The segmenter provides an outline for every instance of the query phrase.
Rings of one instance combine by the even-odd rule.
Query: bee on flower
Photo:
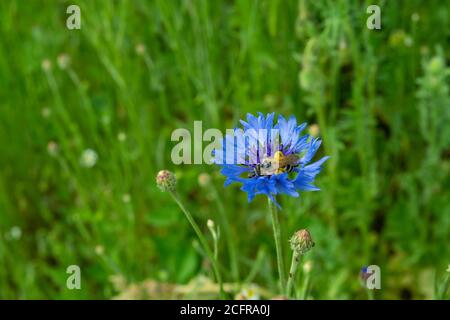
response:
[[[214,162],[222,167],[221,172],[226,178],[225,185],[237,182],[242,184],[241,190],[247,192],[249,203],[258,194],[264,194],[279,207],[274,197],[279,194],[286,194],[297,198],[300,191],[314,191],[320,189],[313,185],[315,176],[322,170],[322,164],[330,157],[326,156],[313,163],[310,163],[322,143],[319,138],[310,138],[309,134],[301,135],[302,131],[306,128],[306,123],[299,124],[293,115],[288,120],[279,114],[276,125],[274,123],[275,113],[264,115],[260,112],[257,117],[248,113],[246,121],[241,120],[243,129],[235,129],[233,135],[227,135],[222,142],[221,148],[214,150]]]

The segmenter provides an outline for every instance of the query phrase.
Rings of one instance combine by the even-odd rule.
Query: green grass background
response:
[[[170,133],[178,127],[192,129],[194,120],[203,120],[203,128],[233,128],[247,112],[275,112],[319,125],[323,144],[319,155],[331,155],[316,183],[323,190],[304,194],[298,199],[282,197],[283,242],[297,229],[309,228],[316,245],[306,258],[313,262],[310,299],[366,299],[367,294],[358,281],[359,269],[372,263],[381,266],[383,288],[374,294],[377,299],[433,298],[450,261],[449,142],[449,107],[450,9],[447,1],[253,0],[217,1],[197,0],[163,1],[21,1],[3,0],[0,5],[0,298],[26,299],[45,298],[110,298],[119,293],[109,279],[117,274],[134,284],[150,278],[163,283],[185,284],[198,275],[213,277],[186,219],[167,194],[158,191],[154,181],[156,173],[164,167],[177,173],[180,194],[211,241],[205,222],[210,218],[220,223],[218,212],[223,209],[229,218],[239,255],[239,277],[229,271],[229,256],[223,236],[220,241],[219,256],[226,282],[255,283],[275,293],[277,285],[275,251],[266,199],[259,195],[250,205],[237,185],[223,189],[224,180],[216,167],[207,165],[172,165]],[[371,4],[381,5],[382,30],[366,29],[366,7]],[[68,30],[65,26],[67,5],[74,3],[81,7],[81,30]],[[66,289],[66,268],[73,263],[82,269],[82,290]],[[96,150],[99,159],[93,168],[82,167],[79,159],[86,148]],[[209,173],[213,185],[203,189],[197,181],[200,173]],[[62,70],[56,61],[64,54],[71,58],[69,66]],[[135,52],[138,45],[146,47],[144,55]],[[52,63],[46,72],[41,66]]]

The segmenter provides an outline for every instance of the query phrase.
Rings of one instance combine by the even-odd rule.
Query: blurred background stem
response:
[[[223,285],[218,263],[210,249],[208,244],[205,238],[197,224],[191,214],[184,205],[176,192],[170,192],[172,197],[178,205],[185,215],[195,232],[213,267],[214,274],[219,285],[221,299],[225,299],[225,294],[223,289]]]
[[[229,256],[230,260],[230,265],[233,281],[240,282],[239,267],[238,257],[235,238],[232,233],[232,231],[226,211],[222,201],[214,184],[212,181],[209,185],[212,195],[217,204],[219,215],[220,223],[223,228]]]

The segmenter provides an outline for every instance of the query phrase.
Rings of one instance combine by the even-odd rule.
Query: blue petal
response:
[[[302,157],[301,162],[301,163],[305,164],[309,163],[316,153],[321,144],[321,140],[318,138],[314,138],[316,139],[311,139],[309,146],[305,155]]]

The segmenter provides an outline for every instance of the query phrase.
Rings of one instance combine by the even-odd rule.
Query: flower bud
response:
[[[215,225],[213,220],[209,219],[207,221],[207,227],[213,229]]]
[[[311,272],[313,265],[312,261],[309,260],[304,263],[303,268],[304,273],[306,273],[306,274]]]
[[[319,125],[317,124],[312,124],[309,128],[309,134],[314,137],[318,137],[320,133]]]
[[[175,191],[176,187],[176,179],[175,175],[171,172],[167,170],[162,170],[157,174],[156,178],[156,182],[161,191],[166,192],[166,191],[173,192]]]
[[[137,54],[141,56],[146,52],[146,48],[144,44],[140,43],[136,45],[135,49]]]
[[[46,72],[50,71],[52,67],[52,64],[50,60],[48,59],[44,59],[41,64],[42,69]]]
[[[59,68],[63,70],[67,69],[67,68],[70,64],[70,56],[68,54],[62,53],[57,57],[57,61]]]
[[[48,153],[52,156],[56,156],[58,152],[58,144],[56,142],[52,141],[50,141],[47,145],[47,149]]]
[[[436,56],[429,61],[427,68],[431,74],[438,74],[442,73],[445,69],[445,65],[444,61],[440,57]]]
[[[308,230],[304,229],[298,231],[294,234],[290,240],[291,249],[296,253],[302,255],[309,251],[315,245]]]
[[[201,173],[198,177],[198,182],[201,187],[206,187],[210,184],[211,180],[211,176],[207,173]]]

